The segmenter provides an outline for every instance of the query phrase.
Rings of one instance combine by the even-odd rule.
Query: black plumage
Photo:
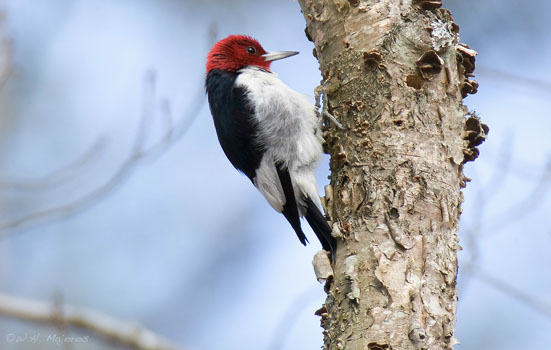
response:
[[[300,219],[297,202],[295,197],[294,190],[291,178],[288,169],[284,168],[283,163],[277,163],[276,166],[277,173],[281,184],[286,201],[283,207],[282,213],[291,225],[295,231],[300,241],[304,245],[306,245],[308,241],[306,237],[301,228]]]
[[[219,141],[224,152],[234,167],[241,171],[252,181],[259,166],[264,152],[259,146],[255,145],[254,140],[259,130],[253,117],[254,111],[247,102],[245,89],[241,87],[236,87],[235,83],[238,73],[216,69],[212,69],[208,74],[205,85],[208,96],[209,103]]]
[[[306,198],[306,213],[305,217],[307,221],[318,238],[324,250],[330,251],[334,254],[336,250],[336,239],[332,235],[332,229],[328,224],[324,216],[310,198]]]

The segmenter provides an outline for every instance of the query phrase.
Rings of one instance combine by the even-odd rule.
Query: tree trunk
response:
[[[454,333],[457,298],[456,284],[458,239],[457,235],[462,197],[461,189],[467,180],[462,173],[463,164],[479,155],[477,145],[483,141],[488,130],[462,103],[462,98],[476,91],[477,83],[471,80],[476,52],[458,43],[458,28],[448,10],[440,9],[440,1],[390,0],[299,0],[307,24],[306,34],[315,44],[314,54],[319,60],[330,113],[343,125],[343,129],[330,127],[326,136],[327,151],[331,154],[331,188],[326,189],[327,214],[332,219],[334,235],[340,240],[333,263],[334,277],[327,280],[328,299],[319,311],[325,336],[325,349],[448,349],[457,343]]]

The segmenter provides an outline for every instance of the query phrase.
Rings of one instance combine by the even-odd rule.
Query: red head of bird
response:
[[[207,73],[213,69],[217,69],[235,72],[248,66],[256,66],[269,71],[271,62],[275,60],[280,59],[298,54],[298,52],[292,51],[268,52],[262,47],[258,41],[251,37],[242,35],[231,35],[226,38],[219,41],[212,47],[207,57],[207,63],[206,67]]]

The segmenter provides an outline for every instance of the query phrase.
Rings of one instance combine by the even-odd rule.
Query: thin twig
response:
[[[76,176],[74,175],[86,165],[92,162],[105,148],[108,142],[106,137],[100,137],[91,147],[75,160],[67,165],[55,170],[49,174],[42,177],[31,179],[17,179],[0,181],[0,191],[25,191],[51,189],[67,182]]]
[[[31,300],[4,294],[0,294],[0,315],[27,321],[51,325],[55,326],[61,324],[86,330],[112,341],[141,350],[175,350],[179,348],[171,344],[161,336],[135,323],[116,319],[110,316],[94,311],[69,305]]]
[[[146,136],[143,131],[148,123],[143,120],[148,118],[147,112],[143,114],[141,123],[137,133],[131,150],[127,158],[107,181],[82,197],[61,205],[34,212],[20,217],[14,220],[0,224],[0,232],[4,233],[10,229],[14,229],[26,224],[42,219],[56,217],[66,217],[82,211],[99,202],[99,200],[105,197],[110,193],[127,178],[134,169],[145,159],[152,159],[158,157],[185,134],[194,119],[199,112],[203,102],[203,97],[200,102],[193,103],[193,109],[189,111],[188,117],[183,119],[175,126],[174,130],[166,131],[163,137],[159,141],[148,148],[144,148],[143,142],[146,142]]]
[[[154,111],[155,99],[155,77],[153,73],[149,72],[146,78],[146,93],[140,125],[128,156],[107,181],[83,196],[63,204],[27,214],[13,220],[0,224],[0,234],[40,220],[67,217],[83,211],[94,205],[111,193],[115,188],[123,183],[135,168],[145,160],[155,159],[164,153],[174,144],[182,138],[197,117],[204,103],[204,91],[201,85],[183,117],[171,128],[165,131],[159,140],[146,148],[148,127]],[[209,45],[213,44],[216,39],[216,25],[212,24],[209,30]],[[170,108],[163,108],[164,120],[172,120],[170,113]]]

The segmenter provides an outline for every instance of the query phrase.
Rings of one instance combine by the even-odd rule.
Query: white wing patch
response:
[[[286,202],[282,186],[277,173],[274,160],[269,157],[264,156],[262,160],[259,168],[256,173],[256,177],[254,179],[254,184],[257,188],[264,196],[268,202],[276,211],[281,213]]]

